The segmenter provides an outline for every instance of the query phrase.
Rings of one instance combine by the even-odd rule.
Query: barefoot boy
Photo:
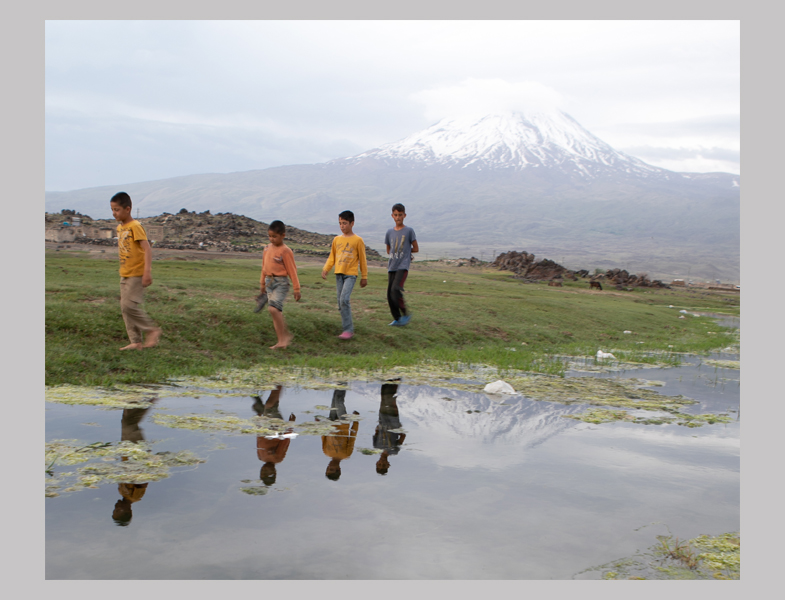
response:
[[[405,208],[402,204],[398,203],[392,206],[392,217],[395,222],[395,227],[388,230],[385,237],[385,241],[387,253],[390,257],[388,264],[388,286],[387,293],[388,303],[394,320],[388,325],[395,326],[405,326],[410,320],[403,296],[403,288],[414,253],[419,251],[415,233],[411,227],[404,226]]]
[[[121,289],[120,305],[127,332],[131,343],[120,350],[150,348],[157,344],[161,334],[161,330],[142,308],[144,288],[152,284],[151,268],[152,260],[152,250],[144,229],[138,221],[132,218],[132,200],[126,192],[117,192],[110,201],[113,216],[119,223],[117,227],[120,265]],[[147,340],[143,342],[142,332],[147,333]]]
[[[269,348],[274,350],[285,348],[290,344],[293,336],[288,330],[282,313],[284,301],[288,292],[291,279],[295,301],[301,300],[300,285],[292,250],[284,244],[284,240],[286,231],[284,223],[278,219],[269,224],[268,235],[270,242],[264,251],[260,283],[260,294],[267,294],[269,304],[268,309],[271,315],[277,337],[277,343]]]
[[[330,254],[323,268],[321,275],[324,280],[334,264],[335,268],[338,304],[342,322],[342,333],[338,336],[341,340],[353,338],[354,332],[350,301],[350,297],[357,279],[358,269],[358,262],[362,275],[360,284],[363,289],[367,284],[367,265],[364,241],[361,237],[353,233],[354,215],[352,211],[345,210],[339,214],[339,225],[342,235],[335,237],[332,243]]]

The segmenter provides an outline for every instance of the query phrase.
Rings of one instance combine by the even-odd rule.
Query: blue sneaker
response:
[[[397,326],[399,325],[399,321],[397,320],[395,320],[390,323],[389,322],[389,326]]]
[[[398,321],[398,325],[401,326],[405,326],[409,321],[411,317],[410,315],[403,315]]]

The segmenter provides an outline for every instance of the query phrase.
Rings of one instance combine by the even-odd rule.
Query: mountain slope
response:
[[[725,173],[703,174],[677,173],[660,169],[613,149],[562,112],[529,114],[511,113],[444,120],[412,136],[354,156],[314,165],[297,165],[228,174],[206,174],[45,195],[47,210],[75,209],[98,217],[109,216],[108,200],[120,188],[128,192],[143,215],[189,210],[238,213],[266,222],[277,219],[314,231],[337,232],[337,214],[346,208],[355,211],[358,231],[370,246],[381,247],[384,231],[391,225],[391,204],[402,201],[421,241],[461,245],[459,252],[474,252],[476,248],[517,249],[554,256],[575,257],[571,267],[590,268],[580,257],[626,257],[644,270],[662,273],[665,264],[688,260],[723,266],[724,278],[738,273],[740,176]]]

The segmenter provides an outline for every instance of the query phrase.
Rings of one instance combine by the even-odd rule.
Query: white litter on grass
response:
[[[678,312],[685,314],[688,314],[688,311],[683,309]]]
[[[615,359],[616,357],[611,353],[607,353],[600,350],[598,350],[596,356],[597,358],[602,359],[611,358]]]
[[[630,334],[633,333],[629,330],[624,330],[623,333],[626,334]]]
[[[687,318],[683,315],[680,315],[679,318],[680,319],[684,319]]]
[[[443,283],[446,283],[446,280],[444,280]]]
[[[497,381],[487,384],[484,389],[484,393],[495,394],[516,394],[516,393],[513,387],[507,383],[501,380],[497,380]]]

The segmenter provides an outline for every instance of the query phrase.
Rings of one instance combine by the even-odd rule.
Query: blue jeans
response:
[[[350,302],[350,296],[353,290],[357,277],[341,274],[336,274],[337,299],[342,322],[342,331],[354,333]]]

